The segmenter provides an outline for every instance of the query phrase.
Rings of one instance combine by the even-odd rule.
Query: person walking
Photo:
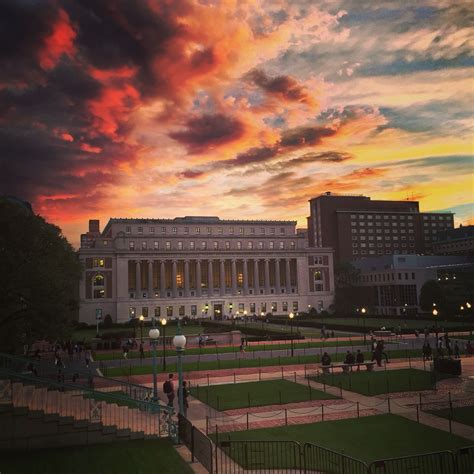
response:
[[[139,350],[140,356],[140,360],[143,360],[145,358],[144,347],[143,342],[140,342]]]
[[[91,359],[91,352],[89,349],[85,351],[85,363],[87,368],[89,368],[89,366]]]
[[[187,382],[185,381],[183,381],[183,388],[182,386],[183,398],[184,415],[186,418],[187,414],[187,410],[189,407],[188,398],[189,394],[189,390],[187,387]]]
[[[167,397],[168,399],[168,403],[166,404],[170,407],[173,407],[173,404],[175,396],[173,378],[174,380],[174,374],[169,374],[168,378],[169,379],[164,382],[163,387],[163,391]]]
[[[123,355],[124,359],[126,359],[127,361],[128,357],[129,347],[127,344],[123,346]]]
[[[460,357],[460,351],[458,343],[458,341],[455,341],[454,346],[454,357],[457,359],[461,358]]]

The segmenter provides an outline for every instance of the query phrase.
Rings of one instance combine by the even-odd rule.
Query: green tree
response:
[[[35,215],[26,204],[11,198],[0,197],[0,346],[3,351],[17,351],[24,344],[28,344],[41,339],[53,340],[65,337],[70,327],[75,311],[78,307],[78,284],[81,274],[81,265],[75,252],[58,227],[48,223],[41,217]]]
[[[351,263],[347,262],[336,263],[334,271],[335,277],[335,295],[333,307],[334,311],[339,314],[354,314],[355,308],[361,306],[368,306],[370,302],[369,301],[364,288],[357,286],[359,279],[360,271],[354,267]]]
[[[445,306],[446,299],[443,290],[436,280],[427,280],[423,285],[420,291],[420,306],[423,311],[427,311],[431,312],[435,304],[439,310],[443,310]]]

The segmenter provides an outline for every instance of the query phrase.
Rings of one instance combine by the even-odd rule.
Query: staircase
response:
[[[30,449],[42,447],[71,446],[144,438],[175,437],[175,429],[172,417],[172,410],[157,403],[134,400],[125,395],[120,395],[61,383],[57,383],[29,375],[20,374],[5,370],[0,371],[0,449]]]

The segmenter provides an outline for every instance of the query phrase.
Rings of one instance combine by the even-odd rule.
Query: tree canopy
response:
[[[19,201],[0,196],[0,338],[1,350],[11,351],[26,343],[41,339],[53,340],[64,337],[78,304],[77,288],[81,273],[81,265],[74,250],[63,235],[58,227],[47,222],[41,217],[36,215]]]
[[[435,304],[438,310],[445,308],[445,296],[443,290],[436,280],[428,280],[422,285],[420,292],[420,306],[423,311],[432,311]]]
[[[334,273],[335,275],[335,294],[334,303],[332,307],[336,313],[343,314],[354,314],[356,308],[362,306],[368,306],[370,302],[366,289],[356,286],[360,275],[360,271],[354,267],[350,262],[342,262],[335,265]]]

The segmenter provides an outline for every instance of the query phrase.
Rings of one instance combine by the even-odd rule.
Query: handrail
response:
[[[146,411],[160,411],[162,410],[171,415],[175,410],[171,407],[155,402],[143,400],[132,399],[124,395],[119,395],[115,393],[98,391],[91,388],[79,385],[75,385],[67,383],[57,382],[31,375],[21,374],[17,372],[6,369],[0,368],[0,379],[5,378],[15,379],[29,381],[36,385],[45,385],[50,387],[54,387],[61,391],[67,389],[84,392],[85,393],[97,394],[102,396],[106,395],[108,399],[113,400],[136,404],[137,408],[144,407],[149,409]]]

